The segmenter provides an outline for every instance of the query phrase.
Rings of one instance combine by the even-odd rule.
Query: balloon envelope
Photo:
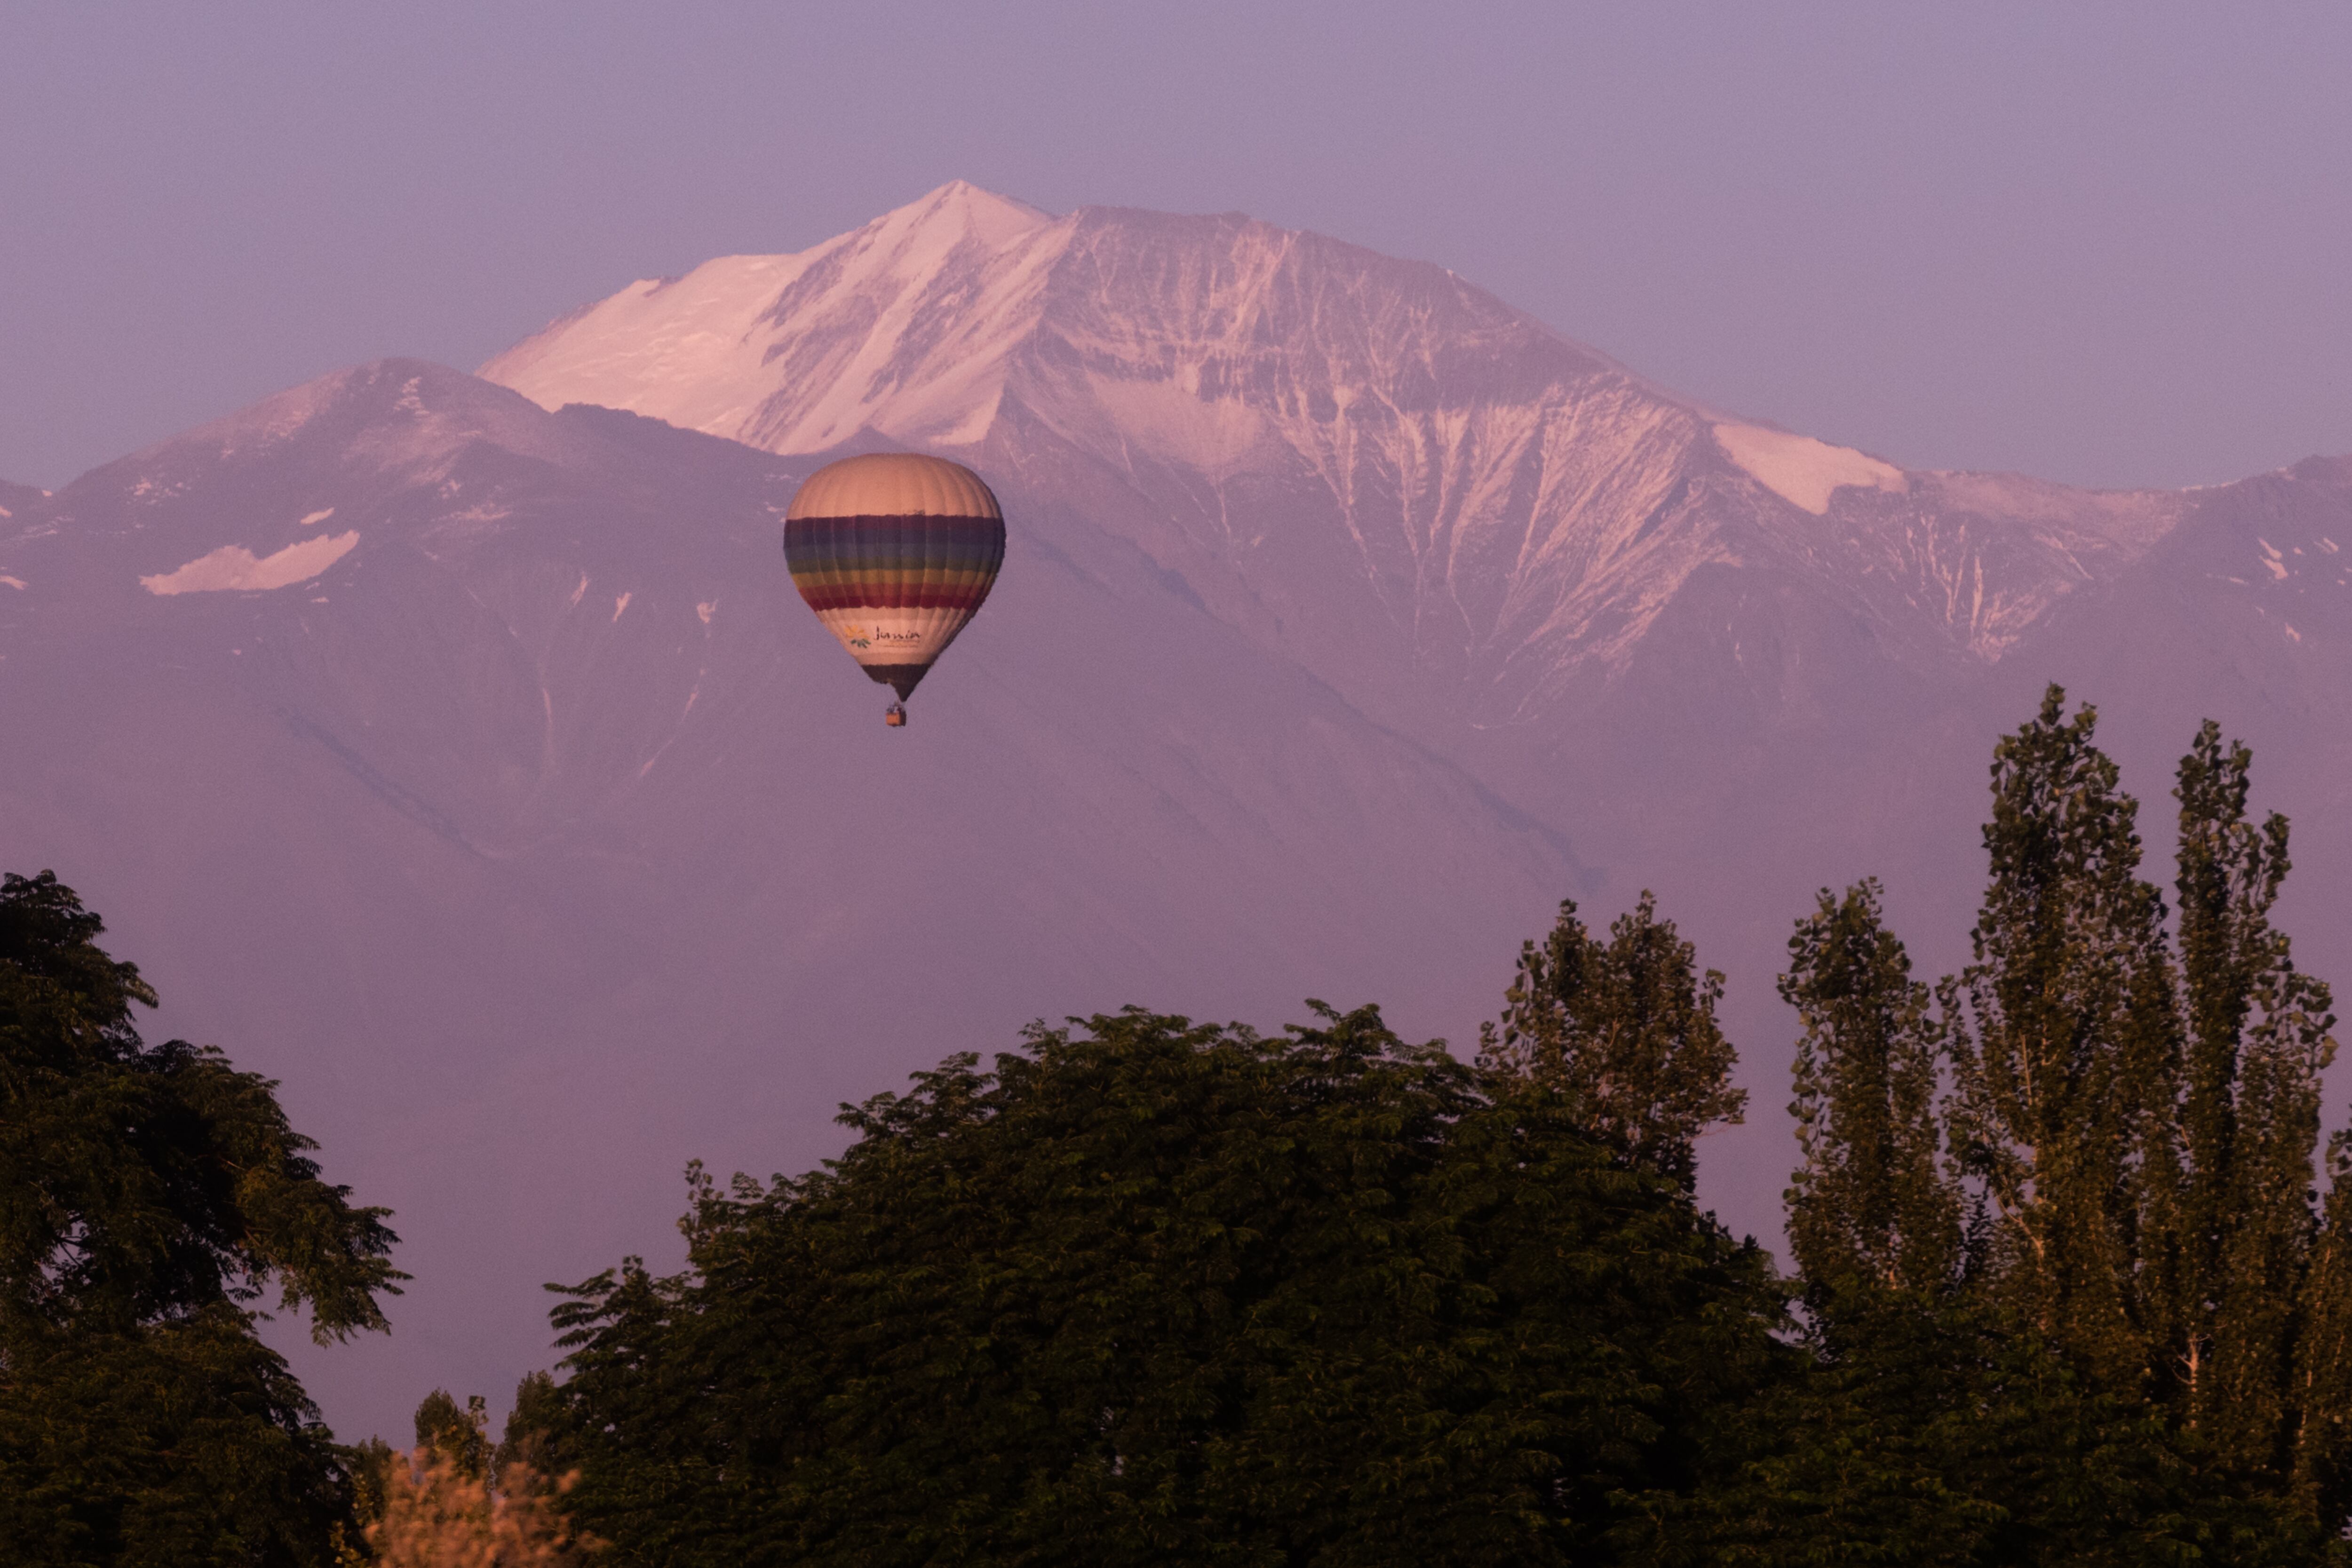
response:
[[[944,459],[916,454],[871,454],[845,458],[821,468],[802,484],[787,512],[783,549],[795,586],[819,619],[875,681],[890,685],[903,701],[982,604],[1002,563],[1006,538],[1000,507],[987,485],[968,468]]]

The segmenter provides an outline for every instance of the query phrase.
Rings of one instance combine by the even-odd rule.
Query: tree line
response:
[[[410,1450],[337,1447],[253,1326],[265,1285],[329,1337],[382,1326],[375,1298],[398,1288],[383,1215],[326,1184],[262,1081],[183,1043],[146,1047],[129,1025],[144,984],[96,946],[100,925],[54,878],[7,879],[0,904],[0,1557],[44,1563],[806,1564],[2326,1563],[2352,1557],[2352,1145],[2323,1130],[2333,1003],[2270,919],[2290,864],[2287,823],[2251,814],[2251,756],[2206,724],[2177,769],[2178,847],[2169,892],[2145,877],[2137,810],[2083,709],[2055,689],[1993,755],[1987,882],[1966,965],[1935,981],[1916,977],[1874,881],[1823,892],[1795,926],[1780,989],[1799,1020],[1786,1272],[1696,1200],[1699,1140],[1747,1112],[1718,1013],[1723,983],[1647,895],[1601,931],[1569,903],[1519,965],[1474,1059],[1395,1036],[1375,1008],[1328,1008],[1275,1035],[1134,1008],[1029,1032],[992,1060],[963,1053],[844,1113],[853,1143],[813,1173],[723,1182],[690,1166],[684,1269],[662,1275],[632,1258],[561,1294],[558,1376],[532,1373],[495,1447],[479,1403],[428,1396]]]

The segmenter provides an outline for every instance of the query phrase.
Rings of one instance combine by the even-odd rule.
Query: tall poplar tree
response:
[[[1645,889],[1634,908],[1612,923],[1607,943],[1595,940],[1567,900],[1545,942],[1525,943],[1499,1028],[1482,1026],[1482,1060],[1501,1070],[1530,1078],[1559,1092],[1571,1115],[1621,1152],[1630,1165],[1667,1176],[1689,1191],[1696,1177],[1695,1139],[1710,1124],[1740,1121],[1748,1094],[1729,1082],[1738,1055],[1716,1019],[1725,977],[1716,970],[1697,971],[1695,947],[1656,914],[1654,896]]]
[[[1787,1473],[1863,1478],[1832,1510],[1829,1537],[1939,1489],[1999,1510],[1982,1540],[1996,1561],[2076,1560],[2095,1541],[2168,1542],[2218,1561],[2307,1562],[2352,1515],[2352,1144],[2334,1145],[2326,1204],[2315,1193],[2323,1072],[2335,1051],[2329,988],[2300,972],[2270,915],[2290,866],[2286,820],[2249,816],[2251,753],[2206,723],[2179,766],[2178,920],[2141,875],[2135,804],[2095,740],[2095,714],[2051,687],[2036,717],[1995,750],[1987,888],[1968,968],[1931,990],[1913,980],[1869,882],[1799,921],[1781,991],[1802,1019],[1794,1103],[1803,1159],[1790,1189],[1790,1234],[1829,1382]],[[1876,1428],[1874,1466],[1839,1472],[1857,1422]],[[1882,1391],[1900,1387],[1914,1418],[1891,1418]],[[2070,1539],[2086,1508],[2109,1521]]]
[[[2035,1331],[2066,1348],[2106,1387],[2137,1388],[2152,1360],[2135,1264],[2151,1146],[2164,1142],[2180,1053],[2162,895],[2140,878],[2136,801],[2121,790],[2116,764],[2095,746],[2095,710],[2086,704],[2069,720],[2061,689],[2050,687],[2036,719],[1998,743],[1992,771],[1993,814],[1983,833],[1991,872],[1973,941],[1974,961],[1958,979],[1965,1016],[1954,1021],[1949,1047],[1956,1088],[1948,1131],[1989,1207],[1982,1275],[1992,1292]]]
[[[1792,1105],[1801,1161],[1787,1196],[1789,1242],[1819,1317],[1835,1298],[1874,1289],[1926,1299],[1942,1295],[1958,1283],[1962,1254],[1962,1205],[1958,1186],[1945,1165],[1938,1112],[1938,1072],[1946,1037],[1928,986],[1911,977],[1909,958],[1900,940],[1884,925],[1881,887],[1871,879],[1837,896],[1822,889],[1815,914],[1799,921],[1780,992],[1801,1021]]]
[[[2185,1422],[2242,1465],[2274,1465],[2289,1435],[2294,1334],[2317,1224],[2312,1194],[2320,1130],[2321,1075],[2334,1053],[2330,988],[2294,969],[2288,939],[2267,918],[2290,866],[2287,820],[2273,812],[2257,826],[2247,818],[2251,754],[2242,743],[2223,747],[2217,725],[2206,722],[2179,768],[2179,923],[2186,1066],[2177,1123],[2179,1187],[2163,1210],[2178,1216],[2177,1258],[2158,1259],[2175,1289],[2161,1320],[2168,1330],[2165,1389]]]

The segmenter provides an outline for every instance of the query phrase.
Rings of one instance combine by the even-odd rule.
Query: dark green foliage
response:
[[[2009,1312],[1964,1299],[1937,1304],[1889,1297],[1845,1296],[1834,1321],[1814,1320],[1809,1338],[1818,1358],[1808,1377],[1771,1387],[1752,1421],[1762,1452],[1736,1482],[1702,1496],[1707,1561],[1732,1563],[1891,1563],[1999,1568],[2156,1563],[2310,1565],[2330,1561],[2326,1534],[2305,1510],[2289,1506],[2144,1398],[2101,1390],[2062,1350],[2017,1327]]]
[[[1867,880],[1837,900],[1823,889],[1816,914],[1799,922],[1780,993],[1798,1012],[1803,1027],[1795,1068],[1797,1138],[1803,1159],[1787,1197],[1790,1247],[1822,1310],[1831,1296],[1868,1289],[1933,1299],[1957,1285],[1962,1259],[1962,1196],[1943,1162],[1937,1079],[1946,1039],[1928,986],[1913,980],[1904,945],[1883,924],[1880,887]]]
[[[2289,867],[2287,821],[2274,813],[2258,827],[2246,819],[2251,755],[2242,744],[2223,749],[2217,726],[2207,723],[2180,765],[2179,932],[2186,1068],[2162,1150],[2150,1150],[2150,1165],[2170,1180],[2150,1215],[2151,1240],[2166,1244],[2158,1282],[2167,1288],[2150,1317],[2159,1338],[2158,1394],[2214,1446],[2248,1468],[2274,1466],[2295,1444],[2294,1337],[2318,1220],[2311,1203],[2320,1134],[2321,1077],[2334,1052],[2329,987],[2295,971],[2287,937],[2269,925],[2268,914]]]
[[[1394,1037],[1368,1009],[1272,1038],[1132,1010],[1045,1031],[986,1071],[964,1056],[846,1115],[860,1141],[825,1172],[720,1190],[696,1173],[688,1274],[655,1279],[632,1262],[578,1289],[560,1312],[573,1375],[559,1391],[584,1477],[572,1505],[625,1563],[1538,1563],[1616,1561],[1669,1547],[1681,1500],[1727,1462],[1739,1400],[1789,1357],[1769,1334],[1779,1307],[1763,1259],[1695,1211],[1677,1180],[1617,1160],[1560,1085],[1476,1070]]]
[[[2296,1399],[2293,1479],[2296,1501],[2307,1514],[2326,1521],[2352,1518],[2352,1134],[2338,1133],[2331,1144],[2327,1162],[2331,1183],[2303,1292],[2291,1384]]]
[[[470,1395],[462,1410],[446,1390],[436,1389],[421,1402],[413,1418],[415,1447],[439,1457],[460,1477],[476,1481],[488,1479],[492,1448],[487,1434],[487,1402],[479,1395]]]
[[[1805,1024],[1796,1075],[1802,1162],[1790,1192],[1790,1238],[1801,1267],[1815,1375],[1773,1391],[1779,1444],[1711,1505],[1726,1562],[2310,1563],[2334,1560],[2348,1514],[2344,1454],[2352,1373],[2352,1274],[2342,1241],[2352,1210],[2341,1167],[2323,1215],[2313,1198],[2321,1072],[2333,1051],[2327,987],[2299,973],[2267,916],[2288,865],[2285,821],[2247,822],[2249,754],[2207,724],[2181,764],[2178,939],[2157,889],[2139,879],[2136,807],[2095,740],[2091,709],[2069,717],[2054,687],[2038,716],[1996,751],[1990,879],[1969,968],[1933,991],[1915,982],[1866,883],[1800,921],[1782,989]]]
[[[383,1518],[388,1505],[393,1467],[398,1460],[398,1454],[382,1436],[373,1436],[344,1450],[344,1466],[351,1481],[351,1519],[341,1526],[342,1540],[350,1543],[363,1540],[366,1528]]]
[[[350,1206],[346,1189],[324,1184],[308,1152],[316,1145],[289,1128],[268,1079],[234,1069],[217,1049],[175,1041],[147,1047],[131,1026],[131,1005],[155,1002],[132,965],[113,961],[95,943],[102,923],[50,874],[0,882],[0,1321],[118,1330],[221,1300],[252,1301],[274,1277],[283,1308],[307,1307],[320,1343],[384,1325],[376,1295],[395,1289],[383,1209]]]
[[[1724,976],[1696,970],[1695,951],[1670,921],[1657,920],[1654,897],[1645,889],[1636,907],[1612,924],[1607,944],[1594,941],[1568,900],[1545,942],[1525,944],[1499,1032],[1482,1030],[1482,1060],[1555,1086],[1575,1118],[1636,1163],[1691,1187],[1696,1176],[1695,1141],[1710,1123],[1740,1121],[1747,1093],[1728,1082],[1737,1056],[1716,1021]]]
[[[284,1362],[254,1337],[247,1314],[218,1302],[158,1323],[124,1331],[18,1329],[8,1336],[0,1373],[0,1560],[12,1565],[104,1563],[158,1567],[324,1563],[337,1524],[346,1522],[351,1502],[347,1465]]]
[[[2151,1354],[2132,1256],[2152,1170],[2142,1161],[2152,1124],[2166,1115],[2179,1044],[2161,895],[2140,879],[2136,801],[2120,791],[2115,764],[2093,745],[2094,710],[2064,717],[2063,692],[2051,688],[2037,719],[1999,744],[1993,772],[1994,815],[1983,833],[1992,868],[1974,939],[1976,961],[1959,979],[1967,1027],[1956,1021],[1949,1047],[1956,1084],[1949,1134],[1988,1204],[1983,1285],[2038,1332],[2093,1365],[2106,1386],[2133,1387],[2148,1374]]]
[[[271,1081],[235,1069],[218,1051],[177,1041],[147,1047],[131,1026],[131,1007],[155,1002],[132,965],[114,961],[96,944],[101,922],[51,875],[0,881],[0,1560],[14,1563],[303,1563],[322,1561],[351,1500],[346,1466],[284,1362],[255,1338],[252,1303],[274,1282],[281,1308],[306,1308],[321,1342],[383,1325],[376,1296],[395,1288],[383,1210],[352,1206],[345,1189],[327,1184],[276,1101]]]
[[[562,1394],[549,1372],[534,1371],[520,1378],[492,1461],[494,1472],[502,1476],[512,1464],[524,1464],[543,1477],[559,1478],[572,1468],[573,1460],[561,1431],[564,1406]]]

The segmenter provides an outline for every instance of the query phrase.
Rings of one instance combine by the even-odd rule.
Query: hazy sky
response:
[[[77,5],[0,0],[0,477],[56,486],[88,467],[314,374],[384,353],[468,366],[580,302],[720,253],[800,249],[959,175],[1057,212],[1083,203],[1244,213],[1444,265],[1681,392],[1919,466],[2003,468],[2101,485],[2210,483],[2352,445],[2352,6],[2131,4],[1405,5],[1071,5],[354,3]]]

